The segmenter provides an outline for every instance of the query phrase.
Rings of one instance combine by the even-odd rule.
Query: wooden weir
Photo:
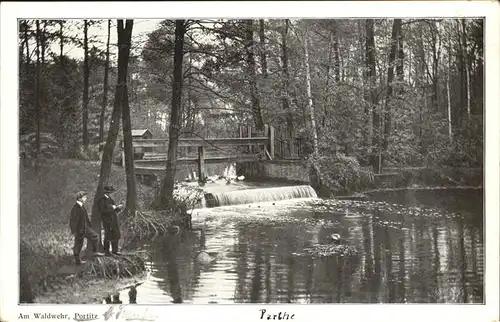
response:
[[[180,138],[178,144],[180,151],[177,160],[178,163],[187,163],[196,164],[198,169],[198,178],[205,178],[205,164],[227,162],[243,162],[263,160],[273,160],[275,152],[275,132],[273,127],[266,124],[263,131],[256,131],[252,133],[251,127],[247,127],[246,136],[244,137],[244,127],[240,126],[239,133],[239,137],[231,138]],[[134,158],[135,173],[138,175],[154,175],[165,170],[165,164],[167,155],[168,143],[168,139],[135,139],[132,143]],[[237,150],[238,152],[232,155],[210,152],[206,151],[212,148],[226,148],[231,146],[240,147],[246,147]],[[194,148],[197,154],[188,153],[184,150],[191,150]],[[122,150],[122,165],[124,166],[124,153]]]

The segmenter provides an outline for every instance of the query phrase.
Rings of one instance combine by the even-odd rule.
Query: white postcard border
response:
[[[387,304],[375,305],[338,304],[318,305],[188,305],[148,306],[124,307],[129,317],[139,316],[153,318],[158,321],[177,319],[191,321],[259,321],[260,309],[276,312],[283,311],[295,314],[297,321],[481,321],[499,321],[499,240],[498,236],[499,220],[499,132],[498,125],[500,58],[498,30],[500,6],[494,1],[424,1],[347,2],[321,1],[317,2],[111,2],[57,2],[1,3],[1,53],[0,57],[1,79],[1,127],[1,197],[0,252],[1,256],[0,317],[2,321],[17,321],[20,313],[46,312],[68,314],[72,317],[76,312],[97,314],[103,319],[102,314],[110,308],[105,305],[18,305],[18,269],[19,261],[18,224],[19,164],[18,155],[17,54],[17,18],[137,18],[198,17],[300,17],[304,18],[341,17],[457,17],[486,17],[485,88],[486,93],[485,142],[485,184],[486,244],[485,305],[391,305]]]

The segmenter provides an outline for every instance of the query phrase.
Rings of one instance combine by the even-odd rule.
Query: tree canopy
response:
[[[484,19],[332,19],[310,20],[278,19],[243,20],[231,19],[185,20],[182,59],[174,59],[176,44],[176,20],[164,20],[140,42],[132,39],[127,74],[131,128],[149,128],[157,138],[167,138],[173,105],[174,83],[180,81],[182,91],[178,91],[179,134],[189,136],[226,136],[237,132],[239,124],[249,124],[258,129],[269,123],[275,127],[279,138],[298,137],[304,138],[312,153],[317,138],[317,154],[334,156],[340,151],[378,172],[385,167],[426,166],[456,166],[481,167],[483,163]],[[20,68],[20,106],[19,118],[21,134],[50,132],[56,136],[63,153],[70,154],[89,143],[97,144],[103,141],[111,119],[111,103],[117,80],[116,44],[107,44],[84,31],[88,28],[109,29],[107,21],[20,20],[19,36]],[[66,47],[85,47],[85,57],[69,57]],[[180,77],[174,78],[175,70],[181,70]]]

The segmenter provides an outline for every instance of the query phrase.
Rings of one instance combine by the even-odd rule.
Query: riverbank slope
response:
[[[73,238],[69,230],[69,218],[70,210],[75,200],[76,191],[83,190],[88,192],[87,208],[90,213],[99,178],[100,166],[99,162],[74,160],[75,159],[50,159],[44,161],[36,172],[33,168],[20,168],[20,204],[19,208],[20,244],[21,295],[29,298],[31,292],[36,303],[50,291],[53,295],[49,297],[53,303],[63,302],[68,304],[67,299],[57,299],[57,290],[69,289],[69,293],[75,292],[80,295],[73,296],[71,303],[85,303],[94,302],[101,290],[117,283],[112,280],[86,278],[86,280],[57,274],[64,267],[71,267],[73,263],[72,249],[73,245]],[[113,165],[109,182],[118,190],[113,196],[117,202],[124,201],[126,197],[126,179],[124,169]],[[137,183],[138,199],[140,209],[147,209],[154,196],[153,188]],[[122,283],[129,283],[125,279]],[[69,288],[60,285],[72,286]]]

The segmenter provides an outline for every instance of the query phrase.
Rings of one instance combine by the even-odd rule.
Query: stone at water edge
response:
[[[205,251],[200,251],[196,256],[196,260],[201,263],[204,264],[208,264],[216,260],[216,258]]]

